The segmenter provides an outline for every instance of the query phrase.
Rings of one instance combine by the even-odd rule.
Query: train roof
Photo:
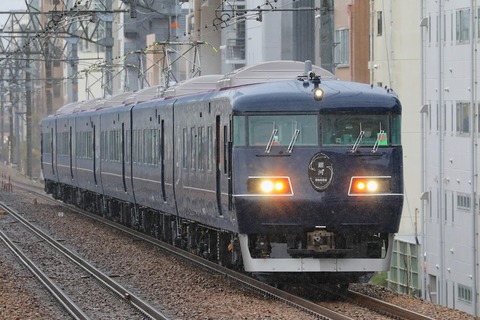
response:
[[[224,76],[219,74],[215,74],[213,75],[206,75],[192,78],[181,82],[165,90],[163,97],[170,97],[196,93],[203,92],[216,89],[218,81]]]
[[[233,110],[237,113],[260,112],[315,112],[326,113],[333,112],[390,113],[401,113],[401,105],[397,95],[393,90],[367,84],[336,80],[322,80],[319,86],[325,92],[322,101],[316,101],[312,94],[314,86],[310,81],[298,80],[290,80],[265,83],[254,86],[246,86],[232,89],[231,100]]]
[[[217,86],[219,88],[233,87],[246,85],[270,82],[275,81],[296,79],[298,76],[307,75],[307,72],[312,71],[323,79],[336,79],[335,75],[320,67],[303,62],[295,61],[271,61],[256,65],[244,67],[231,72],[218,81]]]
[[[135,104],[143,102],[162,97],[165,89],[163,85],[158,85],[156,86],[148,87],[137,91],[135,92],[131,92],[129,97],[124,101],[124,104]]]

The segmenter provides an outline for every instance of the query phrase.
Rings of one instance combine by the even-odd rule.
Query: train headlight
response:
[[[367,182],[367,190],[370,192],[376,192],[378,189],[378,182],[374,180],[372,180]]]
[[[313,90],[313,92],[314,100],[319,101],[321,101],[322,100],[324,96],[324,90],[318,87]]]
[[[270,180],[263,180],[260,184],[260,190],[264,193],[271,193],[274,189],[274,185],[272,181]]]
[[[247,183],[247,190],[249,194],[264,195],[292,195],[292,188],[291,183],[289,177],[275,176],[266,176],[264,177],[249,177]]]
[[[356,176],[351,178],[348,195],[352,196],[365,195],[372,195],[391,194],[391,176]]]

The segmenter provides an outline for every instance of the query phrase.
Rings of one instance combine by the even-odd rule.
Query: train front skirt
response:
[[[243,258],[244,270],[248,272],[361,272],[375,272],[388,271],[390,266],[393,246],[389,245],[386,253],[383,258],[340,258],[342,259],[333,258],[252,258],[248,247],[248,235],[244,234],[239,234],[239,240]],[[388,234],[388,243],[393,245],[394,234]]]

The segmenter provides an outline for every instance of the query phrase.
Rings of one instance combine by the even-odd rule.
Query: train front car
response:
[[[293,81],[272,82],[238,89],[233,100],[233,166],[234,202],[238,220],[239,236],[245,270],[259,276],[267,276],[269,281],[298,280],[300,273],[306,280],[341,284],[358,281],[360,277],[371,272],[389,270],[394,234],[398,231],[403,202],[402,150],[400,136],[401,105],[397,97],[391,90],[362,84],[332,80],[321,81],[313,75]]]

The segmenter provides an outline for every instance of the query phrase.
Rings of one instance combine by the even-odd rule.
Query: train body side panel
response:
[[[179,99],[175,104],[174,110],[175,128],[175,188],[178,212],[181,217],[197,221],[215,228],[236,231],[237,227],[236,215],[230,202],[229,191],[229,159],[230,121],[231,107],[228,99],[211,100],[208,94],[199,101],[191,101]]]
[[[99,137],[100,119],[97,112],[86,112],[82,113],[78,113],[75,119],[76,124],[75,126],[76,130],[75,134],[76,146],[76,155],[75,159],[76,167],[76,178],[79,188],[100,194],[103,192],[98,162],[99,164]]]
[[[75,126],[75,116],[66,114],[68,115],[58,116],[56,120],[56,138],[55,136],[56,143],[55,147],[56,165],[56,170],[59,183],[76,187],[78,182],[75,180],[74,171],[75,144],[74,140]]]
[[[176,214],[173,184],[173,116],[172,112],[173,106],[173,100],[171,101],[159,101],[151,102],[135,106],[132,110],[132,143],[130,147],[130,154],[128,166],[131,166],[133,174],[132,185],[135,191],[136,199],[137,204],[171,214]],[[146,147],[148,143],[151,151],[145,153],[142,147]]]
[[[41,166],[43,179],[49,181],[57,181],[55,157],[55,129],[56,118],[52,116],[43,120],[41,126],[41,144]]]
[[[101,177],[104,194],[109,197],[118,199],[127,202],[134,203],[134,196],[132,187],[130,182],[131,178],[129,175],[130,171],[126,171],[125,161],[126,139],[127,132],[130,131],[130,107],[120,107],[116,108],[110,108],[100,111],[100,143],[101,147],[100,156]]]

